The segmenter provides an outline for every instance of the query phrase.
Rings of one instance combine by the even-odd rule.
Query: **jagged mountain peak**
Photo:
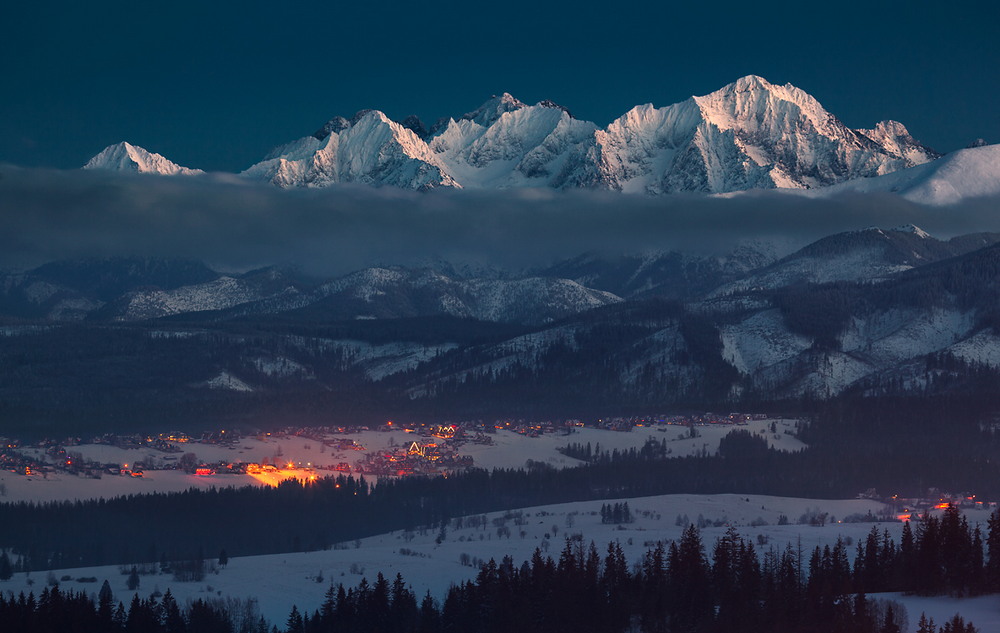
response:
[[[910,134],[907,128],[900,122],[893,120],[884,120],[877,123],[874,129],[876,133],[894,136],[909,136]]]
[[[773,87],[773,85],[761,76],[751,74],[742,77],[730,84],[734,89],[740,91],[756,89],[767,89]]]
[[[733,82],[706,96],[742,93],[755,93],[760,94],[767,93],[779,95],[783,98],[794,100],[798,99],[805,100],[804,97],[811,98],[808,94],[789,83],[784,85],[774,84],[760,76],[751,74],[740,78]]]
[[[460,118],[473,121],[485,127],[489,126],[500,118],[503,114],[521,109],[529,106],[511,95],[510,93],[505,92],[500,95],[494,95],[478,108],[464,115]]]
[[[572,114],[568,108],[551,100],[546,99],[538,102],[537,106],[545,108],[557,109],[561,110],[565,112],[572,118]]]
[[[769,96],[782,100],[789,101],[805,106],[812,107],[819,106],[819,102],[810,94],[790,83],[780,84],[771,83],[766,79],[757,75],[747,75],[713,92],[695,99],[715,99],[730,98],[738,94],[750,94],[758,97]]]
[[[325,140],[332,134],[339,134],[353,127],[366,118],[372,118],[379,121],[388,123],[390,120],[384,113],[376,109],[367,108],[358,111],[349,119],[342,116],[335,116],[328,121],[320,128],[312,134],[312,137],[321,141]],[[405,122],[399,125],[412,129]],[[416,117],[410,117],[417,120]]]
[[[357,124],[364,119],[369,118],[376,119],[387,122],[389,121],[388,117],[385,114],[378,110],[369,108],[360,110],[351,118],[350,123],[353,126]]]
[[[931,235],[919,227],[913,224],[906,224],[892,229],[893,231],[912,234],[923,239],[931,238]]]
[[[408,129],[415,133],[419,137],[426,140],[430,133],[430,131],[419,117],[415,115],[410,115],[399,122],[403,127]]]
[[[856,131],[872,141],[890,155],[901,157],[907,160],[910,166],[924,163],[931,159],[939,158],[940,154],[934,150],[923,145],[912,136],[907,128],[902,123],[892,120],[885,120],[877,123],[873,129],[862,129]]]
[[[191,175],[203,173],[201,170],[184,167],[176,164],[159,154],[151,152],[141,147],[123,141],[109,146],[93,157],[84,165],[82,169],[98,169],[139,173],[147,173],[165,175]]]
[[[312,136],[318,140],[324,140],[332,133],[338,133],[350,127],[351,123],[349,120],[341,116],[334,116],[312,135]]]
[[[815,98],[804,91],[790,84],[780,85],[772,84],[765,79],[755,75],[749,75],[707,95],[692,98],[708,121],[723,129],[756,129],[786,122],[790,123],[806,118],[818,129],[826,127],[832,117]]]

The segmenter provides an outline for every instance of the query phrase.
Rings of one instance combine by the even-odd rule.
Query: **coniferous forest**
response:
[[[160,600],[133,595],[127,608],[104,587],[97,597],[59,591],[58,586],[44,589],[39,597],[0,595],[0,622],[18,632],[129,633],[410,633],[484,632],[609,633],[632,631],[659,632],[754,632],[769,630],[797,633],[898,633],[906,628],[908,616],[899,603],[867,596],[873,592],[904,591],[922,594],[975,595],[1000,591],[1000,511],[992,515],[985,540],[979,528],[971,528],[952,505],[940,519],[923,515],[912,530],[907,522],[899,545],[876,526],[853,550],[842,540],[807,554],[790,545],[783,550],[772,548],[761,553],[732,527],[713,544],[704,544],[696,526],[688,526],[679,540],[655,544],[637,565],[629,566],[618,542],[610,543],[605,553],[568,538],[557,560],[536,551],[530,560],[517,564],[509,557],[482,565],[476,579],[451,588],[441,603],[428,594],[419,601],[399,574],[391,583],[380,573],[372,584],[365,578],[356,587],[330,586],[323,604],[312,611],[293,606],[283,629],[269,628],[252,603],[199,599],[181,609],[168,591]],[[919,633],[973,633],[977,629],[958,615],[938,628],[921,614]]]

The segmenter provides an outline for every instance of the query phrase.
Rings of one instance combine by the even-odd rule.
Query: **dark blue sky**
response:
[[[259,160],[273,146],[309,134],[331,116],[376,107],[396,119],[415,113],[426,121],[471,110],[494,93],[507,91],[527,102],[552,98],[579,117],[604,125],[638,103],[665,105],[712,91],[746,74],[758,74],[777,84],[789,82],[809,92],[850,127],[867,127],[886,117],[902,121],[918,139],[942,151],[956,150],[978,137],[1000,143],[1000,10],[995,2],[968,2],[962,11],[934,1],[810,4],[799,2],[586,2],[544,1],[403,3],[399,2],[258,2],[75,2],[38,0],[6,8],[0,18],[0,55],[4,62],[0,106],[0,164],[76,168],[105,146],[125,139],[189,167],[236,172]]]

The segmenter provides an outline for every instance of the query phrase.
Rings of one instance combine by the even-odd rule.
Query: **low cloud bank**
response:
[[[196,258],[220,268],[239,270],[275,263],[297,264],[316,274],[337,274],[376,264],[410,264],[433,259],[517,268],[542,265],[590,251],[615,254],[659,250],[722,253],[747,239],[778,239],[793,248],[829,234],[875,226],[887,228],[913,223],[940,238],[978,231],[1000,231],[998,200],[983,199],[949,207],[926,207],[889,195],[847,195],[826,199],[812,199],[775,192],[757,192],[728,197],[683,195],[654,198],[597,192],[533,190],[413,192],[348,185],[319,190],[284,191],[222,175],[192,178],[133,175],[106,172],[39,170],[0,166],[0,266],[23,268],[58,259],[128,255]]]

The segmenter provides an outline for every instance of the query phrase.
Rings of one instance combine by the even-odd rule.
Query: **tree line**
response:
[[[1000,591],[1000,511],[991,516],[985,544],[977,527],[972,529],[952,506],[939,518],[924,515],[910,531],[909,522],[899,545],[876,527],[856,548],[853,566],[845,542],[815,548],[808,557],[794,545],[759,552],[732,527],[707,550],[697,528],[689,524],[678,541],[658,542],[636,565],[629,565],[618,542],[610,542],[602,555],[592,543],[568,539],[557,560],[536,551],[530,560],[516,565],[510,556],[482,565],[475,579],[450,588],[442,602],[427,593],[420,602],[399,573],[391,583],[380,572],[372,584],[365,578],[355,587],[331,586],[322,604],[310,612],[293,605],[282,633],[448,633],[454,631],[493,633],[613,633],[639,630],[651,633],[734,633],[779,630],[789,633],[899,633],[907,628],[907,614],[898,602],[868,598],[868,592],[907,591],[961,595]],[[133,597],[129,606],[116,604],[106,584],[97,597],[46,587],[39,598],[0,594],[0,621],[21,632],[70,631],[77,633],[280,633],[260,616],[254,604],[241,601],[196,600],[181,608],[168,592],[161,599]],[[919,633],[975,633],[975,627],[957,615],[939,628],[921,614]]]

